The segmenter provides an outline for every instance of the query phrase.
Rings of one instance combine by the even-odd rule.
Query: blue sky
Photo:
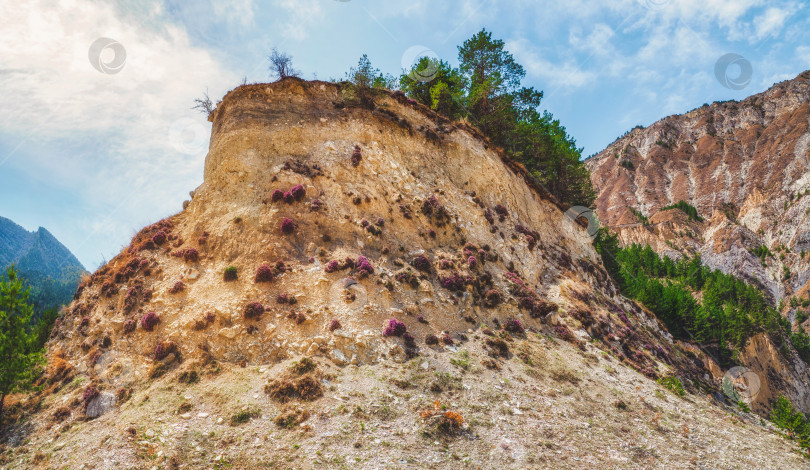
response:
[[[189,108],[206,89],[214,101],[239,83],[268,81],[266,57],[273,46],[290,53],[304,78],[341,78],[364,52],[382,71],[398,75],[407,49],[420,45],[456,66],[458,45],[484,27],[492,32],[527,70],[525,84],[545,91],[542,107],[558,117],[583,148],[584,157],[598,151],[634,125],[647,125],[669,114],[684,112],[711,101],[744,98],[810,68],[810,7],[800,1],[762,0],[632,0],[502,1],[240,0],[225,2],[177,0],[126,2],[24,0],[0,3],[0,91],[0,213],[31,230],[44,225],[91,269],[116,254],[140,227],[180,210],[183,199],[201,182],[210,126],[203,115]],[[726,53],[736,53],[751,64],[752,74],[741,89],[725,88],[715,76],[715,63]],[[126,55],[116,57],[114,47],[102,48],[94,67],[89,58],[91,45],[100,38],[114,39]],[[100,64],[109,64],[123,58],[123,67],[106,74]],[[740,72],[734,64],[726,71],[733,80]]]

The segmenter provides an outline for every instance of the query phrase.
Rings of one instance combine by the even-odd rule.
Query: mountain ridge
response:
[[[86,270],[76,256],[45,228],[40,226],[36,231],[29,231],[9,219],[0,216],[0,268],[4,269],[13,263],[21,277],[27,281],[32,288],[32,301],[39,311],[68,303]]]

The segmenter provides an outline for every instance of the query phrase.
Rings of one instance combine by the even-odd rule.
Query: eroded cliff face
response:
[[[799,458],[785,450],[773,461],[769,453],[791,446],[763,427],[740,423],[727,445],[708,452],[693,447],[694,436],[720,442],[725,412],[703,392],[717,389],[721,372],[699,349],[674,342],[653,315],[619,295],[594,250],[585,228],[565,217],[563,209],[470,127],[446,120],[401,95],[377,91],[369,101],[348,85],[287,79],[271,84],[242,86],[227,94],[211,116],[213,131],[203,180],[182,212],[143,229],[125,250],[84,282],[49,343],[50,364],[45,391],[29,399],[43,406],[32,418],[32,442],[52,450],[51,462],[70,467],[87,460],[101,466],[139,466],[148,459],[194,467],[229,465],[248,469],[266,462],[306,468],[320,462],[364,462],[369,468],[499,466],[559,466],[561,448],[572,454],[570,465],[633,466],[709,459],[727,466],[738,461],[738,443],[757,442],[747,463],[756,466],[792,466]],[[681,400],[650,379],[678,374],[694,399]],[[569,439],[592,425],[605,430],[599,439]],[[642,434],[652,450],[633,450]],[[454,451],[434,452],[437,438]],[[381,452],[381,440],[398,452]]]
[[[765,92],[738,102],[713,103],[681,115],[667,117],[644,129],[636,129],[620,138],[587,162],[598,197],[596,203],[601,222],[618,230],[623,240],[625,231],[636,232],[638,221],[627,209],[632,208],[651,218],[663,207],[683,200],[695,206],[706,222],[694,225],[685,231],[654,225],[649,230],[659,245],[667,240],[676,245],[675,250],[693,254],[699,251],[708,265],[753,281],[763,286],[776,301],[797,292],[807,282],[808,262],[800,257],[802,250],[810,251],[810,222],[807,218],[810,201],[804,194],[810,187],[810,72],[804,72],[795,79],[777,84]],[[779,252],[762,265],[751,252],[762,244],[773,250],[781,244],[789,249],[782,260]]]
[[[465,331],[470,325],[514,318],[529,327],[559,307],[564,311],[582,303],[576,296],[597,286],[602,297],[615,294],[584,229],[566,219],[555,203],[527,185],[520,170],[509,168],[487,144],[463,129],[443,126],[408,104],[387,96],[374,113],[358,108],[335,107],[344,98],[336,85],[287,81],[282,84],[242,87],[227,95],[212,117],[214,124],[204,181],[182,213],[143,230],[123,253],[89,280],[58,331],[74,355],[83,355],[105,337],[113,338],[114,349],[148,359],[159,340],[172,340],[186,356],[202,345],[216,358],[231,361],[263,362],[294,354],[325,352],[337,362],[368,362],[392,352],[405,356],[400,344],[382,339],[380,332],[388,318],[408,320],[408,330],[418,337]],[[521,308],[510,294],[517,278],[537,294],[537,313]],[[151,310],[161,319],[154,330],[123,331],[127,320],[138,320]],[[246,304],[258,301],[267,311],[253,320],[243,317]],[[274,191],[288,192],[299,184],[302,197],[274,200]],[[271,282],[255,282],[256,272],[264,264],[273,271]],[[237,268],[237,280],[226,282],[222,277],[229,266]],[[167,235],[167,242],[156,247],[152,240],[159,231]],[[362,273],[360,257],[365,257],[374,272]],[[295,300],[294,304],[277,302],[279,294]],[[333,319],[341,322],[340,330],[328,331]],[[138,297],[138,291],[151,291],[148,301]],[[288,319],[291,309],[306,320]],[[287,218],[292,232],[282,233]]]
[[[596,207],[600,220],[618,234],[622,244],[648,244],[657,252],[674,258],[699,254],[706,265],[734,275],[761,288],[776,306],[793,295],[806,300],[806,285],[810,270],[805,251],[810,252],[810,196],[810,147],[810,72],[805,72],[792,80],[776,84],[767,91],[738,102],[713,103],[681,115],[667,117],[644,129],[633,129],[587,162],[597,194]],[[810,409],[807,366],[797,357],[778,353],[766,338],[758,337],[746,349],[740,360],[764,374],[767,389],[759,399],[765,403],[783,391],[806,410]],[[683,211],[661,209],[682,200],[693,205],[704,220],[692,220]],[[793,324],[800,307],[791,306],[787,301],[783,313]],[[760,257],[762,245],[770,249],[771,254]],[[643,222],[632,210],[638,211],[650,220]],[[807,329],[810,323],[796,324],[792,327]]]

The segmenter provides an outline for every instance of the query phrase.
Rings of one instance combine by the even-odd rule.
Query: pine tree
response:
[[[18,276],[15,267],[11,266],[7,270],[5,278],[0,278],[0,426],[2,425],[4,402],[7,395],[30,389],[34,380],[39,373],[42,355],[33,345],[36,341],[36,335],[28,333],[27,328],[33,313],[33,307],[28,303],[29,291]]]

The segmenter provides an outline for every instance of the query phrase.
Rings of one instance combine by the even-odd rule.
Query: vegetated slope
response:
[[[505,466],[509,468],[610,465],[620,467],[685,465],[689,463],[785,468],[803,464],[800,455],[752,415],[729,416],[706,392],[717,390],[722,371],[698,349],[672,340],[654,316],[618,294],[583,228],[571,222],[553,200],[532,184],[520,166],[502,158],[474,129],[447,121],[401,95],[378,91],[359,100],[356,87],[288,79],[268,85],[244,85],[227,94],[212,114],[213,130],[203,181],[181,213],[143,229],[125,250],[81,284],[69,312],[56,326],[49,347],[51,362],[43,390],[20,405],[35,410],[9,432],[8,465],[22,467],[34,462],[70,467],[86,461],[95,466],[277,467],[450,468]],[[676,375],[684,381],[664,380],[671,391],[651,380]],[[747,445],[750,452],[740,457],[738,446]]]
[[[616,233],[624,246],[635,244],[651,246],[656,252],[676,259],[698,255],[703,263],[744,280],[763,291],[773,306],[779,308],[788,325],[778,327],[801,337],[810,324],[804,312],[810,303],[805,287],[808,277],[807,239],[810,199],[805,197],[808,184],[810,129],[810,72],[804,72],[795,79],[777,84],[765,92],[738,102],[714,103],[678,116],[667,117],[646,128],[636,128],[620,138],[587,162],[597,194],[596,206],[600,221]],[[807,389],[807,366],[789,349],[778,344],[787,336],[772,328],[781,339],[760,335],[748,344],[736,360],[762,372],[782,383],[778,388],[794,388],[802,410],[810,410]],[[741,324],[739,329],[750,330],[751,324]],[[718,330],[729,329],[725,325],[714,327]]]
[[[0,217],[0,268],[5,268],[13,263],[21,276],[32,287],[31,299],[39,311],[69,303],[85,271],[78,259],[47,230],[41,227],[33,232],[29,232],[9,219]]]

